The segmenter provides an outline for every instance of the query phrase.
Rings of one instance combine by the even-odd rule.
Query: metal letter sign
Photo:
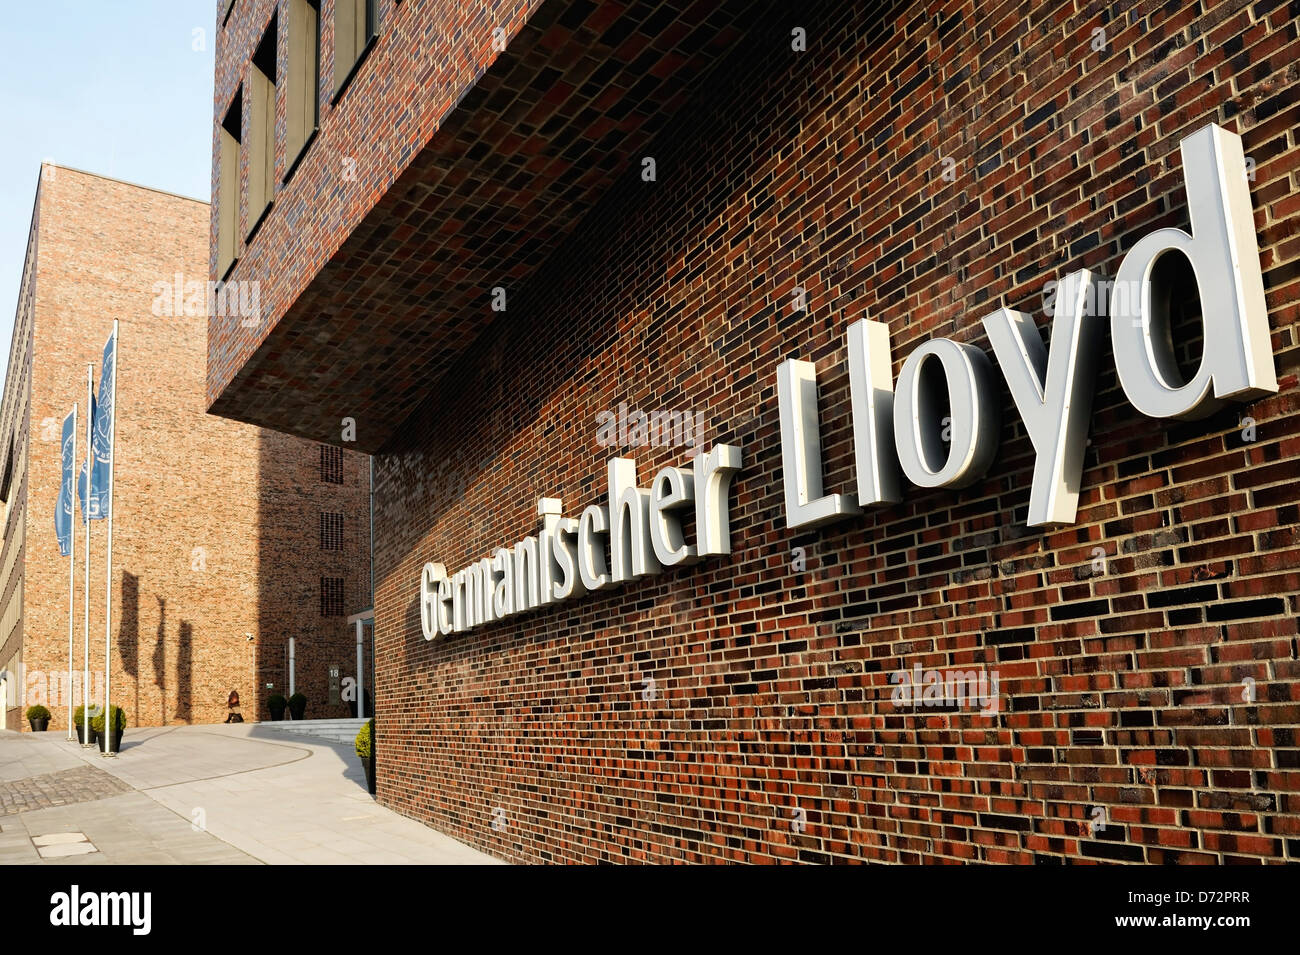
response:
[[[1036,454],[1027,524],[1033,526],[1068,524],[1075,520],[1105,312],[1109,317],[1119,383],[1131,403],[1147,417],[1192,419],[1211,414],[1226,399],[1249,400],[1278,391],[1241,139],[1213,124],[1184,139],[1181,148],[1192,233],[1166,227],[1144,237],[1125,255],[1107,298],[1104,279],[1087,269],[1070,274],[1056,288],[1050,348],[1045,346],[1030,314],[1001,307],[982,321]],[[891,404],[897,463],[911,482],[920,487],[964,487],[983,477],[997,450],[999,406],[989,360],[980,349],[941,338],[921,344],[904,362],[895,396],[889,382],[890,355],[887,327],[863,320],[848,328],[848,342],[858,495],[824,493],[816,407],[816,374],[812,363],[788,359],[777,368],[787,523],[792,528],[816,526],[856,512],[859,506],[898,501],[883,421]],[[1202,305],[1205,344],[1200,368],[1189,382],[1181,382],[1170,337],[1167,292],[1155,279],[1155,265],[1166,254],[1183,254],[1192,264]]]
[[[1213,124],[1181,141],[1191,232],[1166,227],[1141,238],[1125,256],[1107,296],[1105,279],[1086,269],[1067,275],[1056,287],[1049,347],[1028,314],[1002,307],[981,319],[999,366],[1035,451],[1028,526],[1069,524],[1076,517],[1103,324],[1108,311],[1118,379],[1130,403],[1148,417],[1194,419],[1211,413],[1227,399],[1245,401],[1278,391],[1241,139]],[[847,329],[856,488],[838,493],[824,491],[815,364],[790,357],[779,364],[776,376],[786,521],[791,530],[817,527],[902,498],[899,473],[923,488],[964,488],[983,478],[998,452],[1001,401],[989,356],[975,346],[938,337],[919,346],[905,359],[894,394],[888,325],[862,319]],[[540,532],[448,576],[442,563],[425,563],[420,584],[421,629],[428,640],[659,572],[664,568],[730,553],[728,492],[742,459],[740,448],[721,445],[696,455],[691,468],[665,468],[644,488],[638,487],[634,461],[617,457],[608,463],[606,502],[589,504],[576,519],[562,517],[558,499],[539,500]],[[1170,337],[1167,289],[1161,287],[1155,270],[1161,256],[1183,254],[1192,264],[1202,305],[1205,344],[1200,367],[1190,381],[1181,381]],[[683,535],[680,511],[694,509],[695,540]]]
[[[1213,124],[1184,139],[1180,145],[1192,234],[1173,228],[1160,229],[1137,242],[1121,262],[1112,295],[1111,330],[1117,373],[1124,392],[1134,407],[1149,417],[1195,419],[1212,414],[1227,399],[1246,401],[1277,391],[1263,284],[1241,139]],[[1169,338],[1168,319],[1158,287],[1153,287],[1153,271],[1160,257],[1174,253],[1185,255],[1195,271],[1204,323],[1204,349],[1200,368],[1191,381],[1181,383]]]

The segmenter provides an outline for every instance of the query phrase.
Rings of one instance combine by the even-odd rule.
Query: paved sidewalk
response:
[[[0,784],[0,816],[21,813],[58,806],[103,799],[129,791],[131,787],[114,776],[92,766],[82,765]]]
[[[0,733],[0,863],[355,864],[491,864],[500,861],[378,805],[366,791],[362,769],[350,746],[304,737],[289,737],[252,723],[226,725],[128,729],[118,758],[106,759],[56,734]]]

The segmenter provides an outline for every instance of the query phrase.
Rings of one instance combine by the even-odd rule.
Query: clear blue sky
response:
[[[30,220],[41,161],[48,161],[192,197],[209,200],[216,0],[40,0],[4,4],[4,55],[0,57],[0,126],[5,133],[0,155],[0,378],[7,361]]]

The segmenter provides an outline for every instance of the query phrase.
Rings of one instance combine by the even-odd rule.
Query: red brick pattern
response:
[[[332,79],[323,84],[320,132],[277,196],[272,210],[231,273],[232,280],[256,278],[264,283],[265,323],[255,328],[213,318],[208,393],[212,412],[326,442],[339,442],[342,417],[356,419],[355,447],[373,453],[386,445],[423,396],[429,379],[439,377],[495,316],[486,306],[495,286],[511,294],[546,258],[610,184],[627,175],[638,148],[682,106],[691,85],[740,36],[736,21],[756,14],[754,0],[602,3],[382,3],[377,44],[337,103],[331,107]],[[275,6],[265,0],[235,15],[219,41],[216,114],[222,117]],[[331,6],[326,0],[323,45],[332,51]],[[492,51],[493,33],[499,29],[511,40],[505,52]],[[281,95],[277,147],[283,153],[285,96]],[[277,183],[287,174],[286,156],[277,154]],[[332,78],[332,53],[325,52],[321,72]],[[280,32],[281,76],[289,42]]]
[[[325,571],[346,577],[349,605],[358,610],[369,604],[368,462],[355,453],[344,453],[344,485],[321,483],[317,445],[205,414],[203,399],[207,315],[156,315],[157,282],[206,281],[208,204],[63,168],[47,167],[38,194],[39,229],[30,342],[16,343],[28,356],[32,384],[28,443],[26,549],[23,558],[22,651],[28,674],[58,675],[67,668],[68,560],[59,555],[52,520],[59,479],[58,426],[75,401],[85,413],[85,363],[98,363],[115,317],[120,324],[114,547],[112,699],[127,710],[129,726],[224,721],[229,691],[238,691],[245,720],[264,715],[265,682],[279,682],[287,636],[298,636],[298,686],[310,698],[309,715],[347,715],[347,707],[326,708],[328,663],[355,670],[354,638],[343,621],[318,616],[318,578]],[[91,523],[91,670],[103,673],[106,521]],[[319,548],[319,513],[323,510],[345,512],[344,549],[324,554]],[[77,525],[76,666],[82,661],[83,536]],[[51,731],[65,731],[66,709],[52,704]]]
[[[401,431],[401,447],[376,459],[379,796],[385,804],[514,861],[1267,862],[1300,860],[1298,444],[1296,319],[1300,310],[1297,10],[1285,3],[1101,6],[959,2],[888,6],[818,2],[760,21],[646,153],[657,158],[658,182],[623,176],[562,247],[513,291],[508,309],[456,362]],[[1102,364],[1077,524],[1047,533],[1024,527],[1033,450],[1005,391],[1002,446],[987,480],[957,493],[908,490],[904,503],[807,534],[784,529],[775,366],[790,355],[818,362],[827,487],[852,481],[844,329],[862,316],[889,323],[896,372],[915,345],[939,334],[989,349],[978,319],[1000,303],[1041,315],[1042,284],[1084,266],[1112,275],[1125,249],[1156,227],[1187,225],[1177,142],[1209,121],[1241,134],[1254,165],[1253,200],[1281,393],[1188,426],[1143,419],[1122,398],[1108,354]],[[746,459],[732,492],[732,555],[429,645],[420,638],[416,583],[426,559],[457,568],[533,531],[537,497],[560,496],[568,515],[602,499],[608,449],[597,445],[597,412],[628,406],[703,410],[708,443],[740,444]],[[892,704],[889,676],[913,667],[997,669],[1002,711],[902,710]],[[627,448],[643,481],[687,449]],[[248,352],[217,343],[220,382]],[[396,94],[371,106],[372,124],[383,123]],[[792,28],[807,30],[808,52],[791,50]],[[791,311],[794,288],[808,290],[807,311]],[[1241,416],[1255,419],[1255,440],[1243,440]],[[807,570],[795,570],[793,548],[806,549]]]
[[[491,45],[494,26],[513,33],[536,0],[487,0],[479,4],[448,3],[443,0],[378,0],[379,40],[340,98],[334,103],[334,0],[321,0],[320,9],[320,129],[310,149],[285,181],[294,156],[285,156],[286,106],[283,84],[288,54],[288,29],[278,30],[275,195],[272,211],[252,243],[243,242],[251,223],[245,201],[241,205],[236,255],[240,258],[231,280],[258,278],[265,283],[263,304],[268,321],[252,330],[214,316],[211,322],[208,397],[211,404],[294,299],[333,256],[352,229],[390,187],[414,151],[425,143],[460,93],[496,54]],[[249,75],[251,57],[273,16],[287,24],[282,0],[240,0],[217,34],[213,158],[213,193],[219,180],[218,122]],[[384,137],[361,125],[364,113],[347,109],[351,101],[389,99],[404,106],[383,119]],[[210,272],[215,276],[216,208],[211,214]],[[246,195],[247,153],[242,151],[240,196]],[[317,437],[336,441],[338,428],[332,419],[328,430]],[[243,129],[248,130],[250,103],[245,95]]]

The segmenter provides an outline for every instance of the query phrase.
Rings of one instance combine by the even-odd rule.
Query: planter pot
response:
[[[37,732],[43,732],[47,730],[50,720],[49,716],[44,718],[29,719],[29,723],[32,731]]]
[[[86,741],[84,736],[85,728],[84,724],[78,722],[75,727],[78,743],[84,744]]]
[[[281,709],[271,709],[270,712],[271,719],[274,721],[281,721],[284,719],[285,711],[282,707]]]
[[[117,730],[113,735],[113,739],[111,752],[121,752],[121,742],[124,730]],[[110,751],[106,748],[107,738],[107,733],[103,732],[96,732],[96,742],[101,752],[105,752]]]
[[[297,709],[290,708],[290,715],[293,720],[300,721],[304,719],[305,715],[305,706]]]
[[[372,795],[376,793],[375,769],[375,761],[373,753],[369,758],[362,758],[362,762],[365,773],[368,791]]]

